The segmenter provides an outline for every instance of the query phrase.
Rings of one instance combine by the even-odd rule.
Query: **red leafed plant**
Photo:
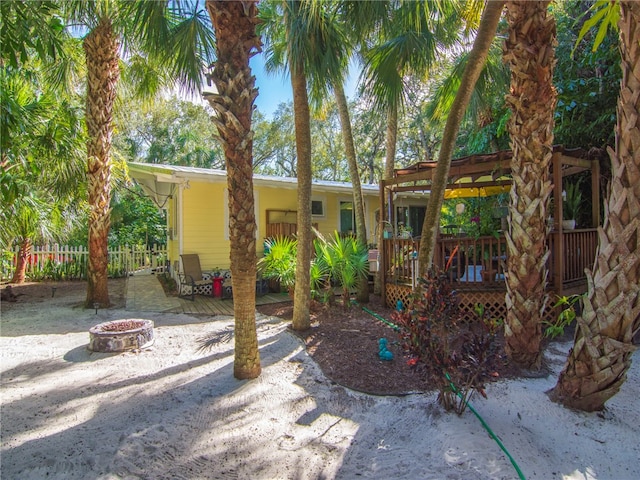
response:
[[[436,381],[439,392],[438,401],[448,410],[455,410],[459,415],[463,412],[474,391],[479,391],[484,397],[484,383],[494,370],[497,353],[494,330],[488,328],[487,322],[480,316],[472,321],[467,321],[462,318],[456,293],[443,273],[431,270],[421,278],[412,298],[412,309],[394,313],[392,317],[396,324],[400,326],[404,350],[410,357],[409,364],[414,365],[419,373]]]

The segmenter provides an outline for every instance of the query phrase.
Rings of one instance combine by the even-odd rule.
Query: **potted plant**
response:
[[[566,186],[565,192],[563,192],[563,220],[562,225],[563,229],[567,229],[571,230],[575,228],[576,220],[580,214],[582,206],[582,194],[579,187],[579,183],[572,184],[568,183]]]

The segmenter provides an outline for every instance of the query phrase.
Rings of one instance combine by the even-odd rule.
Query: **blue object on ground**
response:
[[[401,312],[403,309],[403,304],[401,300],[398,300],[396,304],[396,307],[397,311]]]
[[[381,360],[388,361],[393,360],[393,353],[389,351],[387,347],[388,343],[388,342],[386,338],[383,338],[379,339],[379,357]]]

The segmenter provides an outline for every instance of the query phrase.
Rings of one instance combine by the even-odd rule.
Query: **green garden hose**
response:
[[[526,480],[526,478],[515,460],[492,430],[485,421],[473,407],[470,403],[465,401],[464,397],[454,384],[451,379],[448,373],[445,373],[445,377],[446,377],[454,393],[465,402],[470,411],[476,416],[482,425],[498,445],[501,449],[507,456],[518,474],[519,479]]]
[[[502,451],[506,454],[517,473],[520,480],[526,480],[526,478],[515,460],[503,444],[480,415],[472,406],[468,401],[466,405],[473,414],[477,417],[481,424],[498,445]],[[400,328],[398,325],[394,324],[378,314],[360,305],[361,309],[395,330],[399,332]],[[454,393],[464,401],[465,401],[464,397],[454,384],[451,379],[448,373],[444,373]],[[358,305],[357,301],[352,301],[353,304]]]

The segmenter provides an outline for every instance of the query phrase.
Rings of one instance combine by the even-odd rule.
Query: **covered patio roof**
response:
[[[487,154],[472,155],[452,160],[444,198],[458,198],[494,195],[509,191],[511,187],[511,161],[513,154],[511,149]],[[584,171],[592,171],[592,220],[595,227],[600,224],[600,197],[599,193],[600,169],[600,152],[596,153],[581,148],[567,149],[562,146],[554,146],[552,157],[552,181],[554,185],[554,198],[562,198],[562,178]],[[432,178],[438,162],[430,161],[417,163],[408,167],[395,169],[393,178],[382,181],[380,186],[382,195],[410,191],[430,191]],[[562,219],[562,202],[554,201],[554,218]]]

